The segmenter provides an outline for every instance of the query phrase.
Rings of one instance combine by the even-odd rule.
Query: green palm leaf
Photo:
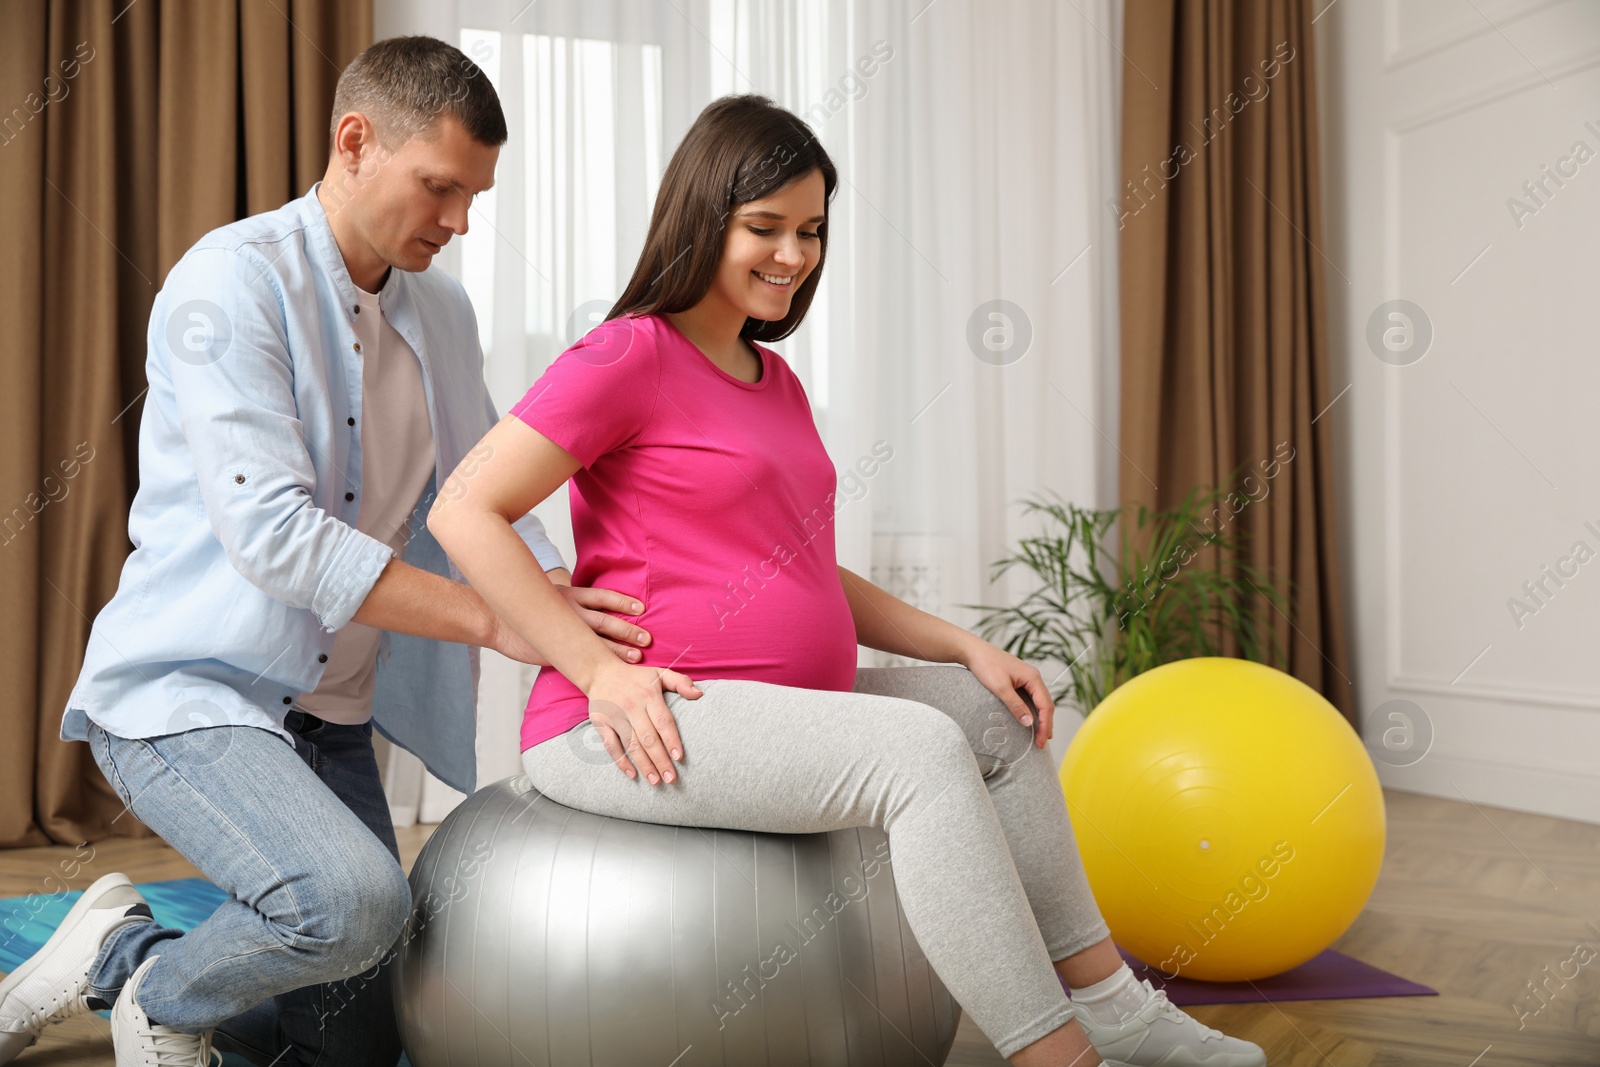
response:
[[[1138,674],[1173,660],[1230,653],[1283,668],[1286,664],[1274,618],[1291,618],[1289,599],[1266,573],[1239,558],[1240,542],[1216,522],[1227,494],[1217,489],[1196,489],[1170,509],[1088,509],[1048,494],[1021,501],[1025,514],[1042,520],[1043,533],[1022,538],[1013,552],[991,565],[992,581],[1020,567],[1037,579],[1037,586],[1011,606],[966,605],[984,613],[976,625],[977,633],[1021,658],[1065,664],[1051,695],[1090,713],[1112,689]]]

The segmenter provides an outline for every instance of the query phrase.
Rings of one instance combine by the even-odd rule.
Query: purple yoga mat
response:
[[[1208,982],[1180,977],[1168,979],[1159,970],[1151,968],[1124,952],[1123,956],[1138,978],[1148,980],[1156,989],[1164,989],[1172,1003],[1181,1006],[1303,1000],[1345,999],[1402,996],[1438,995],[1436,990],[1402,978],[1330,949],[1298,967],[1271,978],[1250,982]]]

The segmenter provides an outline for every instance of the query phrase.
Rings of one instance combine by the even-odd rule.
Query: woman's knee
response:
[[[966,668],[958,665],[892,668],[870,682],[901,697],[923,703],[936,709],[956,724],[974,753],[991,753],[1010,747],[1018,732],[1029,733],[1028,728],[1021,725],[1004,702]]]
[[[985,777],[1002,772],[1031,754],[1039,713],[1028,695],[1019,691],[1018,695],[1036,721],[1031,726],[1021,723],[1008,705],[966,669],[955,668],[944,678],[948,695],[946,711],[956,720],[966,737]]]
[[[1023,728],[1006,703],[966,668],[955,667],[943,672],[941,680],[950,693],[947,710],[964,725],[969,735],[980,735],[987,741],[997,737],[1011,727]],[[1026,695],[1019,691],[1018,698],[1028,705],[1031,714],[1035,711]]]

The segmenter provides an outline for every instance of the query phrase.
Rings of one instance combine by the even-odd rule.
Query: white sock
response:
[[[1118,1024],[1139,1010],[1146,1002],[1146,992],[1125,962],[1124,962],[1112,976],[1083,989],[1068,987],[1073,1003],[1086,1007],[1097,1021],[1104,1024]]]

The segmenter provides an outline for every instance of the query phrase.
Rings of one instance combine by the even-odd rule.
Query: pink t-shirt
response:
[[[780,355],[757,345],[763,368],[759,382],[745,383],[717,367],[662,316],[608,320],[558,357],[510,412],[572,454],[583,466],[568,483],[576,551],[575,585],[607,588],[641,597],[646,612],[634,620],[653,637],[639,662],[683,672],[694,680],[745,679],[811,689],[850,690],[856,671],[856,633],[837,569],[834,538],[836,472],[818,436],[802,384]],[[532,688],[521,732],[524,751],[588,719],[587,696],[554,668],[544,668]]]

